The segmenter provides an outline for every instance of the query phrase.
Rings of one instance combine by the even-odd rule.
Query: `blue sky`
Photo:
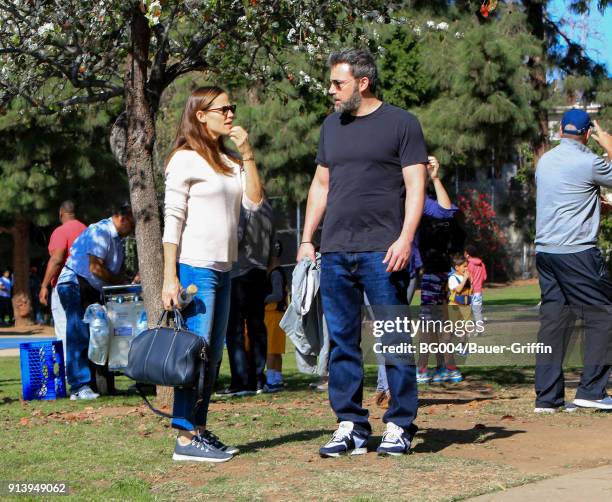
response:
[[[567,0],[553,0],[549,5],[548,12],[554,20],[564,19],[569,23],[564,28],[564,32],[572,38],[576,42],[585,44],[588,55],[593,59],[607,66],[608,75],[612,77],[612,6],[605,10],[603,17],[595,7],[588,17],[581,18],[575,14],[570,13]],[[596,0],[591,3],[596,4]]]

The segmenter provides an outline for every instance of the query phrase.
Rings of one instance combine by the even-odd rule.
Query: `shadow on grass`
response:
[[[441,451],[450,446],[460,444],[479,444],[510,437],[519,434],[525,433],[528,431],[515,429],[508,429],[504,427],[478,425],[471,429],[464,430],[435,428],[430,428],[419,431],[416,437],[424,441],[413,447],[413,451],[417,453],[433,453]]]
[[[319,430],[302,431],[265,440],[248,443],[236,446],[243,452],[246,453],[255,452],[264,449],[272,448],[281,445],[285,445],[291,443],[309,441],[313,439],[329,435],[333,432],[331,429],[323,429]]]
[[[500,385],[519,384],[533,384],[534,368],[504,367],[474,367],[466,366],[461,369],[465,377],[475,378],[484,384],[489,383],[495,383]]]
[[[0,402],[0,405],[7,405],[15,402],[19,402],[20,400],[19,398],[5,397],[3,397]]]
[[[495,399],[496,396],[491,395],[493,396],[487,397],[461,398],[423,398],[419,398],[419,408],[427,406],[447,404],[465,405],[471,402],[487,401],[488,400]]]

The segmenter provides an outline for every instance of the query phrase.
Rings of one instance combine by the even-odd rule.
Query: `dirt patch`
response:
[[[491,385],[469,380],[458,385],[433,386],[421,392],[417,422],[420,428],[413,445],[413,455],[403,460],[378,458],[374,453],[385,427],[382,420],[385,410],[374,406],[374,397],[370,392],[363,403],[370,408],[370,419],[374,432],[368,446],[371,453],[359,457],[339,459],[320,459],[318,449],[335,425],[325,397],[320,395],[281,402],[269,401],[264,405],[279,413],[303,410],[305,416],[330,416],[328,430],[307,431],[297,422],[294,429],[305,435],[305,439],[282,441],[289,433],[285,422],[263,441],[250,441],[238,446],[244,451],[229,463],[212,466],[172,464],[168,472],[147,478],[154,486],[171,480],[186,483],[192,488],[213,498],[222,492],[227,483],[240,494],[241,487],[250,487],[266,500],[292,500],[297,492],[301,499],[317,498],[327,500],[323,494],[317,492],[317,486],[333,483],[330,479],[336,473],[353,482],[344,488],[342,499],[361,496],[360,481],[376,482],[375,476],[397,476],[398,490],[410,478],[410,491],[435,485],[437,491],[452,498],[481,485],[490,489],[508,486],[538,477],[552,476],[612,463],[612,451],[604,438],[612,437],[612,414],[587,411],[542,416],[533,414],[533,391],[530,385],[509,386],[497,391]],[[234,427],[238,416],[258,416],[264,404],[256,399],[218,401],[211,406],[212,427],[221,432],[226,427]],[[478,461],[478,469],[470,469],[470,461]],[[489,486],[493,479],[506,481]],[[440,462],[446,462],[444,467],[437,467]]]

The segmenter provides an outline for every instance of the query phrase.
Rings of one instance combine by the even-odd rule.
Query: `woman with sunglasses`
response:
[[[231,459],[239,450],[224,444],[206,428],[207,411],[216,374],[217,365],[221,359],[229,312],[232,262],[237,260],[238,238],[238,224],[241,204],[251,211],[258,210],[263,198],[261,183],[246,131],[242,127],[232,125],[236,106],[229,103],[228,94],[219,87],[199,87],[189,96],[182,115],[174,144],[166,165],[165,226],[163,238],[164,260],[164,278],[162,294],[164,308],[170,309],[179,304],[178,297],[183,285],[195,284],[198,289],[194,299],[183,311],[187,329],[205,338],[209,346],[208,374],[203,402],[196,404],[196,390],[175,388],[172,426],[178,430],[173,460],[223,462]],[[228,137],[237,148],[240,156],[226,147],[224,141]]]

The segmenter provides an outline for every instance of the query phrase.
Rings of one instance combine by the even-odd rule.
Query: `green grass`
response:
[[[211,408],[210,426],[228,442],[239,446],[243,452],[230,463],[221,465],[195,465],[177,464],[170,461],[175,435],[166,422],[141,407],[141,398],[125,393],[130,381],[123,377],[116,381],[122,395],[101,398],[95,402],[47,401],[21,402],[18,358],[0,358],[1,439],[4,458],[0,467],[0,479],[26,481],[65,481],[69,483],[72,500],[245,500],[407,500],[458,500],[464,497],[526,482],[531,479],[502,465],[443,455],[437,447],[426,447],[432,440],[426,436],[415,441],[416,454],[398,459],[378,459],[372,453],[366,458],[345,458],[331,461],[318,458],[317,450],[333,430],[335,420],[329,408],[326,396],[306,390],[306,383],[313,379],[294,372],[292,354],[286,359],[288,392],[240,399],[215,401]],[[490,375],[483,369],[482,378],[500,378],[501,382],[517,380],[493,369]],[[367,394],[374,392],[375,368],[367,367]],[[370,446],[375,448],[381,431],[377,431]],[[227,382],[228,374],[224,365],[221,377]]]
[[[538,283],[528,284],[514,285],[503,287],[485,287],[484,294],[484,302],[485,306],[515,305],[522,306],[537,305],[540,300],[540,291]],[[416,306],[420,305],[420,290],[417,290],[413,299],[411,305]]]
[[[524,475],[503,464],[466,459],[442,451],[453,441],[478,441],[476,437],[436,428],[431,419],[415,439],[415,454],[399,458],[378,459],[372,452],[366,456],[324,460],[316,453],[336,425],[326,395],[310,392],[306,385],[315,378],[297,373],[293,353],[284,357],[287,391],[279,394],[213,401],[209,416],[209,427],[227,442],[241,447],[241,454],[227,464],[213,465],[173,463],[171,457],[175,434],[167,421],[154,415],[143,406],[140,397],[126,392],[130,383],[124,376],[116,379],[120,394],[87,403],[70,400],[22,402],[18,357],[0,358],[0,441],[2,445],[0,480],[31,481],[66,481],[70,487],[69,500],[137,501],[178,500],[228,500],[245,501],[270,500],[348,500],[356,502],[408,500],[433,501],[457,500],[531,481],[534,477]],[[522,387],[531,390],[532,373],[516,368],[466,368],[465,374],[472,380],[497,390]],[[538,301],[534,287],[512,288],[486,290],[486,301]],[[376,366],[366,366],[365,394],[371,397],[376,381]],[[225,356],[220,377],[222,386],[229,382],[229,370]],[[376,429],[369,448],[375,448],[382,432]],[[487,432],[481,432],[482,447],[487,447]],[[379,410],[371,409],[373,415],[383,415]]]

